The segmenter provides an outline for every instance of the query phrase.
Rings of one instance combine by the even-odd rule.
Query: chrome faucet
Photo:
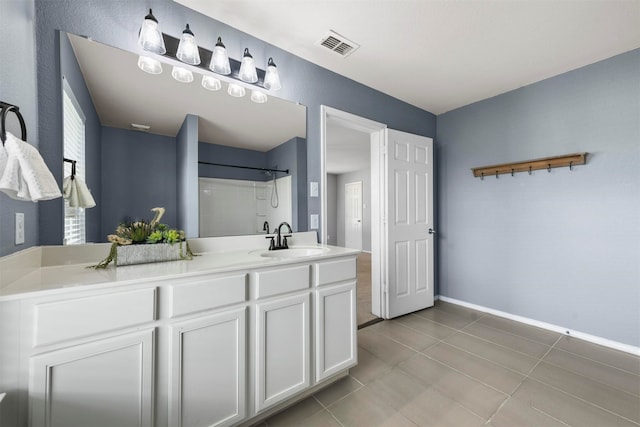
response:
[[[277,228],[277,236],[268,236],[265,238],[271,239],[269,249],[270,250],[288,249],[288,245],[287,238],[292,236],[289,234],[282,235],[281,228],[285,225],[288,229],[288,233],[293,233],[291,226],[286,222],[282,222]],[[278,239],[274,243],[274,238]]]

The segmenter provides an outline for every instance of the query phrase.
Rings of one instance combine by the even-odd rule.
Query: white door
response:
[[[433,173],[433,139],[393,130],[387,130],[386,157],[386,180],[387,184],[386,205],[387,234],[386,255],[386,318],[392,318],[432,306],[434,297]]]
[[[362,182],[359,181],[345,184],[345,247],[355,249],[362,250]]]

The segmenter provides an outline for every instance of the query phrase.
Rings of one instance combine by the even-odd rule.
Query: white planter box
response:
[[[117,246],[117,256],[116,265],[119,266],[148,263],[171,261],[178,260],[186,258],[186,242],[179,242],[172,244],[167,243],[149,244],[144,244]]]

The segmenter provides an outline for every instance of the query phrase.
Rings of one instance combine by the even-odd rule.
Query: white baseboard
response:
[[[522,323],[559,333],[565,335],[575,337],[593,343],[635,355],[640,357],[640,347],[633,346],[604,338],[581,332],[572,330],[556,325],[516,315],[486,307],[439,295],[433,299],[462,306],[512,320]]]

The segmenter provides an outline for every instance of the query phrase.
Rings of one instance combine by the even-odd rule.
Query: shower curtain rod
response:
[[[280,172],[284,173],[289,174],[289,169],[283,170],[267,168],[262,168],[245,166],[216,163],[207,162],[203,161],[198,161],[199,164],[202,164],[216,166],[228,167],[246,169],[265,171],[274,172]]]

